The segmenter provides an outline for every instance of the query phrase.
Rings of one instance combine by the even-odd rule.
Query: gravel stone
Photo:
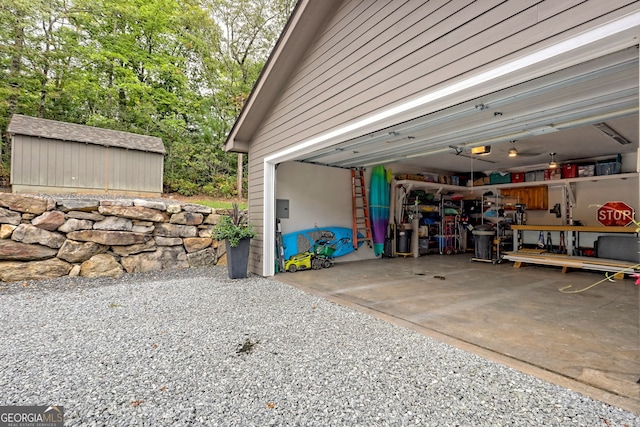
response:
[[[4,315],[0,335],[0,405],[57,404],[65,407],[65,424],[71,426],[103,425],[152,426],[162,425],[271,426],[559,426],[640,426],[640,417],[442,343],[418,333],[344,307],[268,278],[253,276],[239,280],[229,280],[224,266],[130,274],[117,278],[86,278],[78,277],[0,285],[0,309]]]

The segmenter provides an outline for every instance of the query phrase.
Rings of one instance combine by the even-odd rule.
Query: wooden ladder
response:
[[[356,169],[351,169],[352,197],[353,239],[352,240],[354,249],[357,250],[361,242],[368,242],[369,247],[373,247],[373,242],[371,228],[371,223],[369,213],[369,206],[367,196],[363,169],[360,168]]]

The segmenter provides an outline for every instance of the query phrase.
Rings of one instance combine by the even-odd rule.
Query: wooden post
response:
[[[237,178],[237,197],[239,198],[243,198],[243,154],[238,152]]]

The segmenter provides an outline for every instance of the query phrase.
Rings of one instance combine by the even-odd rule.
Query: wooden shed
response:
[[[11,120],[8,129],[11,140],[11,183],[13,193],[119,193],[149,196],[157,196],[162,193],[163,183],[163,163],[165,150],[161,138],[20,115],[14,115]]]

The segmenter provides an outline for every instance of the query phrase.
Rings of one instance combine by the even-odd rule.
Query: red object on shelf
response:
[[[547,180],[554,180],[561,179],[561,168],[557,167],[559,168],[553,168],[545,169],[544,175],[544,179]]]
[[[523,172],[512,172],[511,175],[511,182],[514,183],[521,182],[525,182],[525,173]]]
[[[564,164],[566,165],[562,165],[562,177],[563,179],[570,178],[574,178],[578,177],[578,168],[577,164]]]
[[[619,226],[623,227],[632,223],[634,218],[634,209],[625,202],[621,201],[609,201],[598,208],[596,212],[597,216],[596,218],[598,222],[604,226]]]

